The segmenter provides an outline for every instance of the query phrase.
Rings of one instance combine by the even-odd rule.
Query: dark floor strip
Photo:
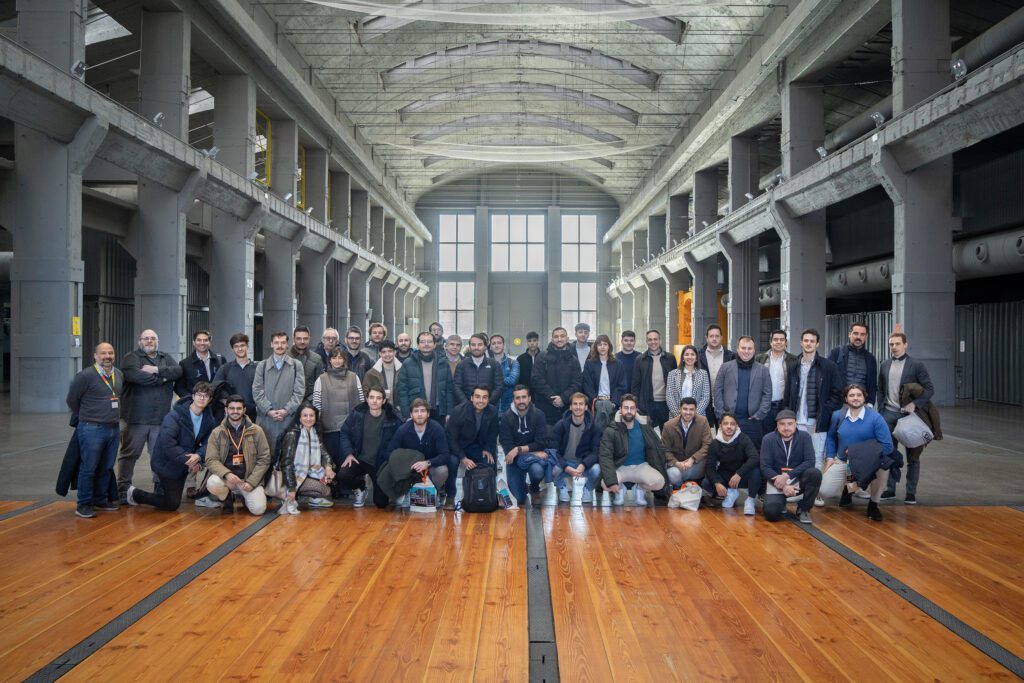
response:
[[[0,522],[40,508],[52,502],[48,500],[40,500],[23,507],[0,515]]]
[[[977,649],[1019,677],[1024,678],[1024,660],[992,640],[985,635],[908,586],[892,575],[826,533],[811,525],[801,524],[794,519],[790,519],[795,525],[803,530],[902,598],[919,609]]]
[[[529,679],[531,683],[554,683],[559,681],[558,662],[545,541],[541,509],[534,508],[527,511],[526,517],[527,533],[527,556],[529,647]]]
[[[57,657],[26,680],[34,683],[55,681],[108,643],[207,570],[276,519],[278,515],[274,513],[267,513],[207,554],[194,564],[77,644]]]

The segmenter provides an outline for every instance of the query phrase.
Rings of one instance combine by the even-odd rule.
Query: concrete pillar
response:
[[[647,322],[649,328],[658,330],[663,336],[664,343],[667,324],[667,289],[665,280],[659,278],[647,282],[648,315]]]
[[[365,248],[369,246],[370,218],[370,205],[368,192],[354,188],[351,192],[351,211],[350,238],[355,242]]]
[[[384,308],[383,302],[385,285],[384,281],[376,277],[371,276],[368,280],[368,288],[369,307],[368,318],[370,322],[383,322]]]
[[[405,270],[410,273],[414,273],[420,267],[421,261],[421,248],[417,248],[415,236],[407,235],[406,242],[406,248],[405,261],[406,265]]]
[[[356,260],[353,256],[347,263],[343,262],[336,266],[335,275],[335,309],[334,314],[337,321],[337,328],[342,334],[350,324],[350,301],[351,295],[350,288],[351,276]]]
[[[407,232],[405,228],[400,226],[396,227],[395,244],[395,265],[404,270],[406,267],[406,236]]]
[[[759,339],[760,307],[758,293],[759,274],[758,267],[758,241],[757,237],[737,243],[727,236],[720,236],[720,243],[729,265],[728,333],[730,346],[734,349],[740,336],[747,335]],[[750,201],[745,195],[755,193],[759,180],[759,166],[757,142],[754,138],[734,136],[730,139],[728,165],[728,190],[730,211],[734,211]]]
[[[140,178],[138,185],[138,217],[130,249],[136,260],[135,305],[135,330],[154,328],[160,339],[161,349],[180,359],[185,352],[186,340],[185,213],[192,207],[193,197],[149,179]],[[188,15],[181,12],[152,12],[143,10],[139,86],[139,113],[148,120],[163,117],[157,125],[178,138],[188,140],[188,114],[191,25]]]
[[[384,240],[383,236],[384,224],[384,210],[382,206],[371,205],[370,214],[370,221],[369,246],[370,250],[377,255],[382,256],[384,251],[383,244]]]
[[[598,273],[597,278],[598,312],[597,323],[598,331],[607,333],[611,338],[615,347],[618,343],[619,335],[617,328],[618,314],[618,302],[616,298],[609,294],[606,284],[610,279],[616,276],[616,268],[618,264],[618,252],[613,251],[611,245],[603,242],[603,236],[607,231],[612,219],[604,214],[598,214],[597,247],[597,265]]]
[[[671,348],[675,345],[683,343],[681,338],[678,299],[679,292],[684,292],[690,288],[691,279],[688,271],[684,270],[674,273],[670,272],[663,266],[662,271],[666,281],[667,295],[667,310],[666,331],[664,335],[666,348]],[[692,329],[692,318],[683,327]]]
[[[272,233],[265,233],[266,275],[264,285],[263,316],[263,344],[264,358],[270,355],[272,334],[279,331],[287,332],[290,340],[296,321],[295,293],[296,289],[296,275],[295,258],[302,242],[299,238],[287,239]]]
[[[386,261],[396,264],[396,249],[395,245],[396,229],[396,223],[395,218],[385,217],[383,229],[383,255]]]
[[[84,0],[16,0],[18,42],[30,51],[51,63],[66,73],[70,73],[73,65],[85,57],[84,22],[88,3]]]
[[[370,278],[370,273],[352,268],[349,273],[349,325],[359,326],[365,336],[368,331],[368,319],[369,299],[368,286]]]
[[[396,287],[394,299],[394,319],[395,326],[391,337],[397,338],[398,334],[409,331],[406,321],[406,307],[405,305],[407,292],[404,290],[408,283],[400,280]]]
[[[416,301],[418,289],[414,288],[408,288],[405,292],[405,308],[404,312],[406,320],[419,318],[418,309],[416,305]],[[416,348],[418,332],[425,331],[425,326],[421,320],[414,323],[407,323],[407,332],[412,336],[413,344],[413,348]]]
[[[812,327],[820,330],[825,325],[826,303],[825,290],[826,250],[826,229],[825,210],[815,211],[793,220],[784,206],[774,203],[770,210],[781,238],[780,261],[781,310],[781,325],[789,334],[790,351],[799,352],[799,333],[804,329]],[[787,179],[819,160],[816,148],[822,144],[824,137],[823,89],[819,86],[802,83],[786,83],[782,90],[782,130],[781,135],[783,176]]]
[[[620,294],[619,298],[620,304],[620,313],[623,331],[628,330],[636,331],[634,312],[634,298],[632,289],[626,284],[624,293],[620,287]],[[643,331],[638,332],[638,336],[642,338]]]
[[[952,179],[952,157],[948,156],[905,174],[885,148],[875,156],[875,166],[894,205],[894,271],[892,276],[893,324],[907,335],[912,356],[926,364],[935,387],[935,402],[941,405],[952,405],[955,397],[954,351],[955,341],[955,278],[952,267],[952,234],[960,228],[960,219],[953,216]],[[950,79],[948,68],[950,53],[949,3],[945,1],[893,0],[893,22],[894,112],[898,113],[916,104],[947,84]]]
[[[691,223],[694,228],[695,233],[699,233],[717,221],[718,193],[718,168],[710,168],[698,171],[694,174],[693,185],[693,200],[692,205],[693,215]],[[708,226],[703,225],[706,221]]]
[[[479,330],[490,329],[491,325],[490,316],[490,299],[489,284],[491,267],[490,228],[489,211],[487,206],[477,206],[475,210],[474,223],[474,254],[475,270],[474,279],[475,295],[474,312],[475,328]]]
[[[382,321],[386,328],[388,333],[388,338],[393,340],[397,334],[396,330],[395,307],[396,288],[395,284],[389,284],[385,283],[383,287],[383,302]]]
[[[689,205],[690,195],[688,194],[670,196],[667,217],[668,247],[671,248],[677,243],[686,239],[690,224],[689,213]]]
[[[666,247],[666,215],[649,216],[648,223],[648,256],[652,258],[661,253]]]
[[[650,258],[650,254],[648,250],[648,230],[635,230],[633,234],[633,262],[632,266],[634,270],[639,267]]]
[[[314,339],[327,325],[327,269],[333,258],[334,248],[332,243],[324,253],[303,246],[300,250],[298,289],[298,323],[306,325],[311,329]]]
[[[638,341],[644,337],[646,330],[650,328],[649,317],[649,307],[648,303],[649,297],[648,287],[643,283],[638,286],[631,285],[633,293],[633,320],[634,328],[637,333]]]
[[[212,234],[210,240],[210,329],[217,352],[230,354],[227,344],[233,334],[242,332],[254,339],[254,302],[255,256],[254,241],[264,209],[257,204],[247,222],[227,213],[212,209]],[[245,178],[255,169],[254,151],[256,94],[254,81],[248,75],[226,75],[218,77],[213,128],[214,144],[219,147],[218,161]]]
[[[321,149],[312,148],[306,150],[305,189],[305,199],[306,209],[311,211],[311,217],[326,224],[328,207],[328,151]]]
[[[296,198],[298,174],[298,128],[295,121],[284,119],[272,120],[271,135],[272,141],[270,189],[276,194],[287,203],[293,207],[296,202]]]
[[[331,224],[334,230],[348,237],[351,219],[351,179],[348,173],[342,172],[330,172],[330,188]]]
[[[718,322],[718,295],[717,258],[711,257],[700,262],[690,254],[684,254],[685,260],[690,273],[693,291],[692,327],[695,340],[703,340],[707,326]],[[696,233],[706,230],[705,221],[710,227],[717,219],[718,193],[718,175],[717,168],[708,168],[694,173],[692,199],[692,224]]]

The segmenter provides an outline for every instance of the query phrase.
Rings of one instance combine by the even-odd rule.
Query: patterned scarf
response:
[[[299,428],[299,438],[296,450],[294,464],[296,484],[300,485],[307,476],[316,479],[321,479],[325,474],[321,459],[321,445],[315,431]]]

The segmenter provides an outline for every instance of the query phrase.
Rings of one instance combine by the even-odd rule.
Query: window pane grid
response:
[[[438,287],[439,323],[450,333],[457,334],[466,339],[474,333],[475,319],[475,283],[469,282],[440,281]]]
[[[475,216],[471,214],[441,214],[439,218],[438,237],[438,270],[446,272],[472,272],[475,268],[474,245],[474,230]]]
[[[542,214],[494,214],[491,218],[491,271],[510,272],[542,272],[546,269],[545,262],[545,223],[546,217]]]
[[[562,215],[562,272],[597,272],[597,233],[596,215],[570,215]]]
[[[587,322],[593,329],[597,329],[597,283],[584,283],[562,282],[561,287],[561,317],[562,325],[568,329],[572,329],[578,322]]]

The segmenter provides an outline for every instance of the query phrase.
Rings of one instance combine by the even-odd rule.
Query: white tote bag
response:
[[[668,503],[668,508],[676,508],[697,511],[699,508],[703,494],[700,486],[692,482],[688,482],[671,496]]]
[[[894,437],[907,448],[915,448],[927,445],[934,437],[932,431],[922,419],[915,413],[911,413],[899,419],[893,431]]]

